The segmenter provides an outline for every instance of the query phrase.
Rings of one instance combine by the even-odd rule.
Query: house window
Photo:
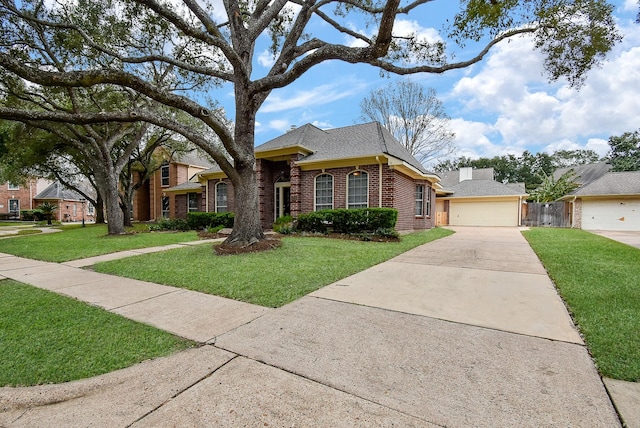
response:
[[[170,214],[170,201],[169,197],[163,195],[162,200],[162,217],[165,218],[169,218]]]
[[[163,161],[161,168],[161,186],[166,187],[170,185],[169,174],[169,165],[167,161]]]
[[[90,202],[87,207],[88,213],[90,215],[94,215],[95,209],[94,207]]]
[[[73,217],[77,216],[77,206],[75,203],[72,207]]]
[[[228,188],[227,184],[223,182],[216,183],[216,212],[220,213],[227,212],[228,207],[227,204],[228,197],[227,196]]]
[[[368,208],[368,173],[364,171],[354,171],[348,175],[347,194],[347,209],[362,208]]]
[[[9,199],[8,203],[9,205],[9,213],[11,217],[16,217],[20,215],[20,201],[17,199]]]
[[[197,200],[197,193],[188,193],[188,212],[191,212],[198,211]]]
[[[431,191],[431,187],[427,187],[426,190],[426,202],[425,206],[426,216],[429,217],[431,216],[431,196],[432,192]]]
[[[333,208],[333,176],[329,174],[321,174],[316,177],[315,182],[315,211]]]
[[[19,186],[20,185],[9,182],[8,185],[8,190],[19,190]]]
[[[415,202],[415,216],[423,216],[424,214],[424,194],[425,186],[423,185],[416,185]]]

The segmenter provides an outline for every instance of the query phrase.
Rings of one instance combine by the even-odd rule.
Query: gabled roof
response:
[[[452,171],[446,171],[439,174],[441,178],[440,184],[446,189],[459,183],[460,181],[460,170],[454,170]],[[494,168],[481,168],[479,169],[472,169],[472,180],[494,180]]]
[[[446,190],[454,194],[444,196],[447,198],[461,198],[484,197],[509,196],[527,196],[527,194],[522,183],[515,183],[505,184],[491,180],[465,180],[453,186],[448,187]]]
[[[256,147],[256,156],[279,149],[295,148],[306,155],[299,164],[362,158],[383,155],[389,155],[409,165],[424,175],[436,175],[427,171],[391,134],[387,129],[377,122],[361,124],[326,130],[322,130],[310,124],[292,130],[276,138]]]
[[[167,192],[179,194],[184,193],[196,192],[200,192],[202,188],[202,184],[196,182],[192,182],[188,181],[176,186],[164,189],[163,188],[163,192]]]
[[[200,167],[204,169],[213,167],[216,163],[211,160],[207,156],[196,149],[194,149],[188,152],[179,152],[174,154],[172,160],[173,162],[190,166]]]
[[[573,169],[576,175],[576,182],[583,186],[585,186],[600,178],[610,170],[611,166],[605,162],[597,162],[597,163],[561,168],[556,169],[553,174],[554,179],[557,180],[564,174],[570,170]]]
[[[607,196],[640,195],[640,171],[635,171],[631,172],[609,172],[587,185],[580,188],[569,196],[585,197],[586,196]]]
[[[63,186],[60,182],[56,181],[47,187],[41,192],[36,195],[33,199],[54,200],[80,200],[84,198],[81,195],[75,191],[67,188]]]

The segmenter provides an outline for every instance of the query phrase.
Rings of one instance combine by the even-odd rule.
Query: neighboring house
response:
[[[185,212],[202,210],[200,201],[202,192],[201,186],[197,185],[195,191],[183,193],[184,185],[188,186],[189,180],[195,177],[197,173],[201,172],[215,165],[212,161],[203,156],[195,149],[187,153],[179,153],[172,156],[163,148],[159,148],[158,153],[164,159],[160,168],[135,192],[133,207],[133,220],[142,221],[156,220],[160,218],[168,218],[183,217]],[[201,194],[192,198],[188,193]],[[181,186],[178,190],[175,186]]]
[[[30,210],[36,208],[33,198],[37,194],[51,183],[42,179],[29,179],[25,185],[10,183],[5,183],[0,186],[0,218],[15,219],[20,219],[20,210]]]
[[[44,202],[48,202],[54,204],[57,208],[54,213],[54,220],[62,222],[79,222],[83,220],[88,221],[95,221],[95,210],[92,204],[87,201],[78,193],[65,187],[60,182],[55,182],[33,197],[33,208],[35,209]]]
[[[270,229],[276,218],[286,215],[297,215],[325,209],[378,207],[394,208],[398,210],[397,230],[412,230],[427,229],[435,226],[435,212],[433,204],[435,197],[434,185],[440,180],[438,176],[429,172],[379,123],[369,123],[327,130],[322,130],[310,124],[291,130],[285,134],[255,148],[260,202],[260,216],[263,228]],[[235,206],[233,185],[218,166],[197,174],[199,183],[204,186],[202,210],[219,212],[234,211]],[[193,182],[187,187],[170,189],[176,196],[197,191]]]
[[[526,192],[524,183],[502,183],[495,181],[492,168],[478,169],[462,168],[458,171],[450,171],[442,174],[443,181],[439,184],[443,187],[437,191],[436,209],[438,220],[438,225],[465,226],[517,226],[521,225],[524,204],[528,196]]]
[[[633,172],[603,172],[589,181],[568,195],[560,199],[569,202],[572,221],[572,227],[588,230],[605,230],[640,231],[640,171]]]

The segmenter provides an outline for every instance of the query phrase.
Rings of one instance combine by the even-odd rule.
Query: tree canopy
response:
[[[608,154],[608,160],[612,167],[612,171],[640,171],[640,129],[633,132],[626,132],[619,136],[611,136],[608,141],[609,142],[610,150]]]
[[[19,80],[30,82],[27,87],[78,88],[117,86],[169,109],[165,110],[149,109],[142,105],[86,112],[67,108],[53,110],[44,105],[30,108],[0,106],[0,118],[22,121],[58,121],[78,124],[144,122],[170,129],[197,144],[215,160],[233,183],[237,203],[234,229],[226,244],[247,245],[264,238],[259,216],[259,202],[254,149],[256,114],[272,90],[290,85],[313,67],[329,60],[368,64],[390,74],[438,73],[464,68],[481,61],[494,45],[515,36],[530,35],[545,56],[545,67],[551,79],[565,78],[579,86],[589,69],[600,62],[619,38],[612,15],[613,6],[603,0],[543,0],[511,1],[461,0],[459,12],[449,17],[448,38],[463,46],[470,41],[480,43],[479,49],[457,52],[443,40],[429,41],[414,35],[394,36],[394,23],[399,16],[411,16],[419,8],[436,8],[439,2],[426,0],[350,1],[227,0],[222,5],[189,0],[166,2],[155,0],[78,0],[74,2],[51,2],[43,0],[0,0],[0,91]],[[225,118],[209,104],[205,89],[221,82],[231,83],[235,100],[234,129],[228,129]],[[270,40],[273,65],[263,73],[253,66],[259,38],[267,36]],[[203,125],[195,128],[174,115],[179,110]],[[352,17],[362,18],[367,24],[360,31],[351,25]],[[172,79],[172,85],[158,85],[158,73]],[[204,128],[216,134],[223,145],[213,144]]]

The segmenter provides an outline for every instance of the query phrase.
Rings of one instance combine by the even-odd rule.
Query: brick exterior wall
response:
[[[382,192],[380,196],[380,165],[376,164],[347,167],[301,171],[297,165],[298,155],[294,155],[289,161],[270,162],[263,159],[257,159],[257,173],[261,221],[263,229],[271,229],[275,219],[275,185],[279,182],[291,182],[290,209],[293,216],[314,211],[315,207],[315,178],[322,173],[332,174],[334,189],[334,208],[347,208],[347,175],[357,170],[368,172],[368,207],[385,207],[398,209],[399,213],[397,226],[397,230],[420,230],[435,227],[435,191],[428,181],[416,181],[394,170],[387,165],[382,165]],[[425,191],[431,192],[431,216],[415,217],[415,187],[418,183],[425,185]],[[215,211],[215,185],[220,180],[210,180],[208,184],[209,202],[209,211]],[[225,179],[228,185],[228,211],[234,211],[233,187],[229,180]]]
[[[233,185],[229,179],[223,179],[221,180],[217,179],[215,180],[210,180],[207,182],[208,190],[208,212],[216,212],[216,184],[220,182],[225,182],[227,185],[227,212],[235,212],[235,198],[234,189]],[[206,207],[204,204],[204,196],[201,203],[202,207],[202,211],[206,211]]]
[[[9,189],[9,183],[4,183],[0,185],[0,213],[9,213],[10,206],[9,201],[12,200],[19,200],[19,210],[24,210],[35,209],[37,206],[33,204],[32,199],[36,194],[36,188],[35,181],[31,181],[26,184],[26,186],[21,185],[16,189]]]
[[[574,214],[573,212],[573,217],[574,223],[573,221],[572,228],[582,229],[582,202],[583,202],[581,198],[574,200],[573,206]]]

